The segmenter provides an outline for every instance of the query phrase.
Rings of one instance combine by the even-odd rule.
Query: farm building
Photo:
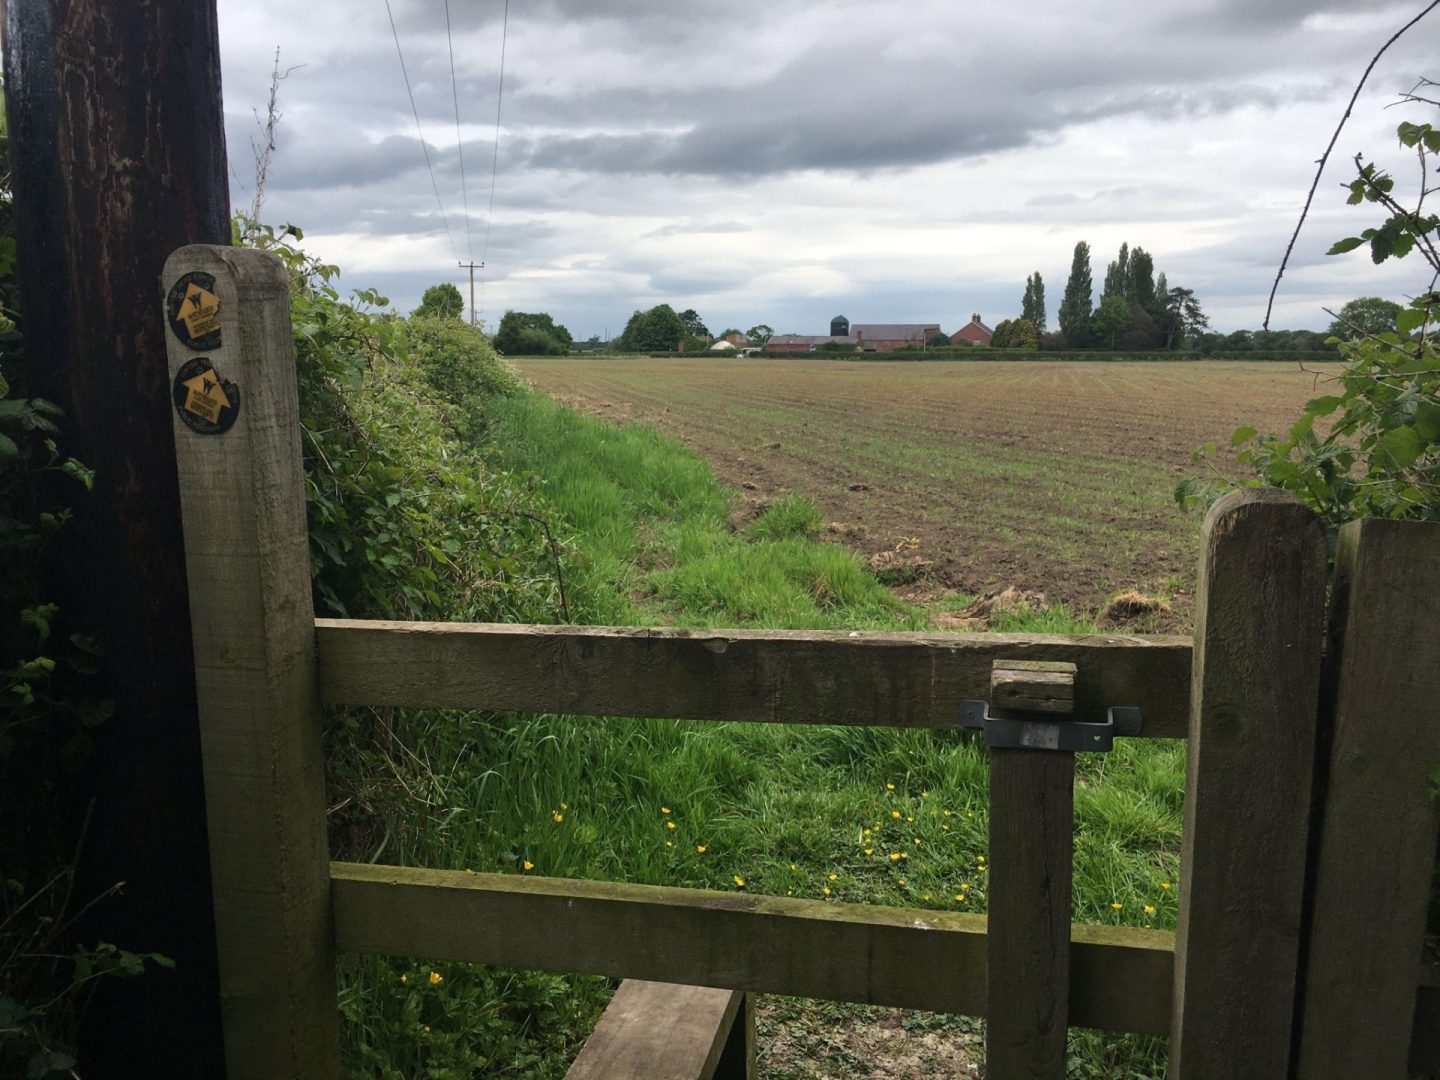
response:
[[[811,352],[818,346],[828,344],[849,345],[865,352],[888,352],[904,346],[924,346],[929,339],[940,332],[939,324],[851,324],[844,315],[831,319],[831,333],[827,335],[802,335],[792,334],[774,335],[765,346],[768,352],[794,353]]]
[[[976,345],[990,345],[994,332],[982,322],[980,313],[974,313],[970,322],[950,336],[951,343],[959,343],[963,342]]]

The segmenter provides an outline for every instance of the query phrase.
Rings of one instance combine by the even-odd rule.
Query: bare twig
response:
[[[265,122],[261,124],[257,113],[256,122],[263,139],[263,146],[257,146],[253,138],[251,144],[256,159],[255,178],[255,188],[249,215],[252,224],[259,224],[264,197],[266,181],[275,145],[275,131],[282,116],[277,107],[279,85],[294,71],[306,65],[295,65],[281,71],[279,64],[281,50],[277,45],[267,106],[267,114]]]
[[[1317,169],[1299,218],[1271,288],[1262,328],[1268,329],[1276,294],[1296,242],[1307,217],[1316,191],[1329,157],[1345,124],[1348,120],[1360,93],[1379,59],[1399,38],[1440,4],[1440,0],[1433,0],[1425,8],[1396,32],[1374,55],[1365,69],[1325,150],[1317,163]]]

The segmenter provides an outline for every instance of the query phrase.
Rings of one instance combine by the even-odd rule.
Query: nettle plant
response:
[[[1334,243],[1328,254],[1338,255],[1367,246],[1374,263],[1416,255],[1430,267],[1427,284],[1396,316],[1394,327],[1381,333],[1359,332],[1347,342],[1332,338],[1346,367],[1334,380],[1333,392],[1313,399],[1287,434],[1261,433],[1250,427],[1238,427],[1231,440],[1240,460],[1256,474],[1242,486],[1272,486],[1291,491],[1315,509],[1333,531],[1346,521],[1364,517],[1422,520],[1440,520],[1440,352],[1436,340],[1440,310],[1440,216],[1425,210],[1426,199],[1437,191],[1430,181],[1440,159],[1440,131],[1429,123],[1403,122],[1396,131],[1401,145],[1415,154],[1420,181],[1411,206],[1400,202],[1394,177],[1356,154],[1356,177],[1347,184],[1350,205],[1374,204],[1387,215],[1378,225]],[[1206,506],[1236,482],[1218,475],[1212,479],[1188,479],[1175,489],[1176,500],[1187,506]],[[1213,443],[1193,453],[1201,463],[1216,451]],[[1408,101],[1436,104],[1412,93]]]

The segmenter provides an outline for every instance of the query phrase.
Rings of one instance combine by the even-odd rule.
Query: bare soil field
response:
[[[916,600],[934,602],[954,592],[977,597],[1013,586],[1068,605],[1079,616],[1102,616],[1112,598],[1128,589],[1169,600],[1173,611],[1142,629],[1171,629],[1189,624],[1200,518],[1173,503],[1172,487],[1196,469],[1189,451],[1207,441],[1226,449],[1235,426],[1284,431],[1308,399],[1325,392],[1324,377],[1285,362],[1142,363],[1020,362],[885,363],[803,360],[532,359],[515,364],[525,379],[564,403],[617,423],[647,421],[705,456],[723,480],[740,488],[751,511],[782,492],[803,494],[818,503],[835,537],[894,570]],[[1235,468],[1227,449],[1218,457],[1222,468]]]

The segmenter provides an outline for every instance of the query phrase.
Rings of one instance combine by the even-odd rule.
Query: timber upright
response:
[[[162,283],[193,632],[228,1076],[232,1080],[323,1080],[339,1077],[338,1019],[325,816],[323,763],[294,356],[287,272],[274,256],[250,250],[195,245],[177,250],[166,263]]]

